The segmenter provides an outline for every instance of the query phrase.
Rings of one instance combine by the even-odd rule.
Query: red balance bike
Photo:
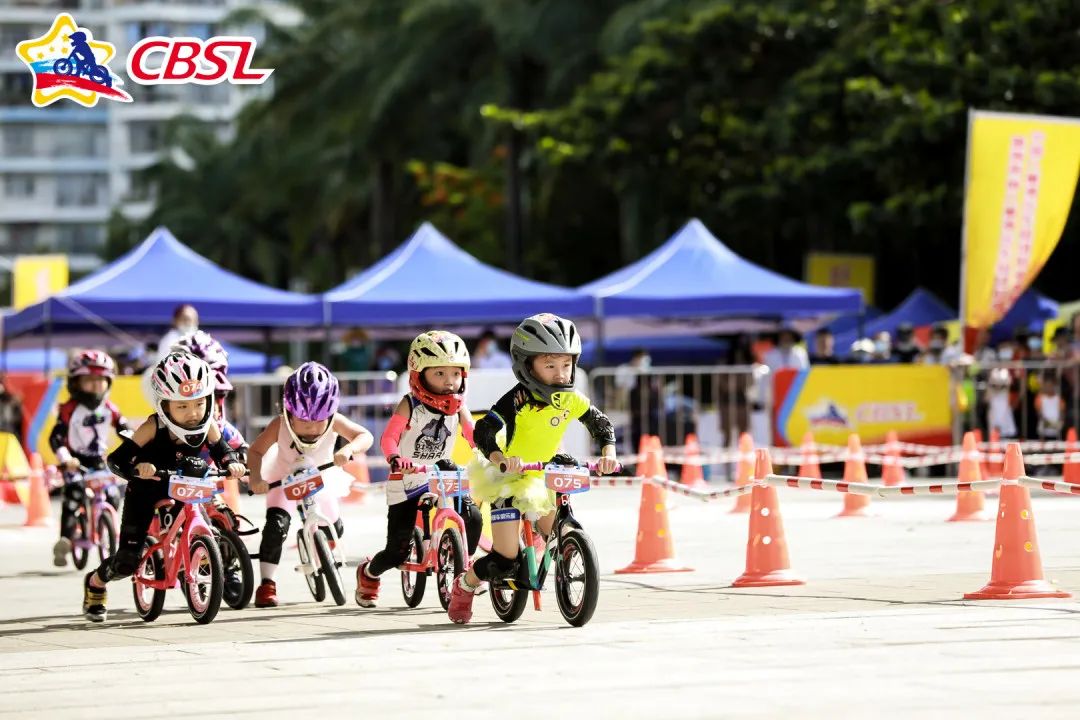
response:
[[[454,579],[468,568],[466,524],[455,508],[455,500],[467,496],[469,488],[467,475],[460,471],[441,471],[429,466],[420,465],[413,468],[413,474],[427,475],[427,490],[421,496],[407,562],[401,566],[402,593],[408,607],[417,607],[423,598],[428,578],[434,571],[440,602],[444,610],[448,608]],[[437,506],[433,517],[431,511]]]
[[[180,581],[190,613],[197,623],[206,624],[215,618],[219,610],[224,588],[223,561],[216,537],[199,506],[209,502],[220,487],[217,478],[227,475],[225,471],[211,470],[201,461],[185,463],[186,467],[179,471],[158,471],[158,477],[169,484],[169,499],[159,503],[150,527],[143,555],[133,578],[133,591],[137,611],[143,620],[149,622],[158,618],[162,611],[166,592]]]

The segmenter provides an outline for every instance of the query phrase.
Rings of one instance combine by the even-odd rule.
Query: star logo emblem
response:
[[[118,87],[124,82],[110,71],[108,64],[115,54],[115,48],[111,43],[94,40],[90,31],[79,27],[71,14],[63,13],[56,17],[50,29],[43,36],[18,43],[16,55],[27,65],[35,79],[31,102],[37,107],[45,107],[61,99],[66,98],[86,107],[94,107],[100,97],[121,102],[132,102],[131,95]]]

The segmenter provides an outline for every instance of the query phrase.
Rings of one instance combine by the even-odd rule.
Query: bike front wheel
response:
[[[417,607],[423,599],[427,577],[425,572],[413,572],[406,570],[401,570],[401,581],[403,596],[408,607],[413,608]],[[413,563],[424,563],[423,535],[419,528],[414,526],[406,561]]]
[[[53,66],[53,72],[58,75],[68,75],[73,74],[75,67],[74,63],[69,58],[63,58],[56,60]]]
[[[514,590],[504,585],[500,585],[496,582],[491,582],[490,591],[491,603],[497,616],[505,623],[512,623],[519,619],[524,611],[528,598],[528,590]]]
[[[556,557],[555,590],[560,611],[564,618],[571,626],[580,627],[589,622],[596,608],[599,592],[599,570],[596,551],[591,539],[581,529],[573,529],[566,533],[559,542]]]
[[[436,577],[440,602],[444,610],[448,609],[455,579],[460,574],[466,571],[464,546],[459,531],[455,528],[448,528],[441,535],[437,551]]]
[[[320,572],[336,604],[341,607],[346,602],[341,575],[333,554],[330,548],[328,538],[324,532],[317,530],[314,536],[314,543],[320,566]]]
[[[304,570],[306,582],[313,597],[316,602],[322,602],[326,596],[326,590],[322,575],[318,571],[311,559],[311,555],[304,535],[303,530],[297,530],[297,549],[301,563],[306,569]]]
[[[100,559],[103,563],[116,552],[118,533],[117,529],[118,523],[115,511],[109,504],[102,509],[97,521],[98,539],[98,550]]]
[[[198,624],[207,624],[215,618],[220,608],[224,586],[222,557],[216,542],[209,536],[199,535],[192,540],[185,570],[184,594],[192,617]],[[195,582],[187,582],[186,574],[189,570]]]

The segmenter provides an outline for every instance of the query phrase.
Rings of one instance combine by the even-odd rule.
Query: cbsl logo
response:
[[[274,70],[252,69],[250,65],[256,45],[254,38],[238,36],[217,36],[204,41],[198,38],[149,37],[138,42],[127,56],[127,74],[137,83],[144,85],[171,84],[187,84],[214,85],[226,81],[235,84],[263,84]],[[147,67],[147,58],[155,53],[163,56],[160,67],[155,70]]]

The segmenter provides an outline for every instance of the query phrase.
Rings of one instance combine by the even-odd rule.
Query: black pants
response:
[[[142,479],[129,479],[120,524],[120,534],[116,553],[97,568],[96,572],[102,583],[132,575],[137,568],[149,527],[153,518],[155,505],[164,500],[169,500],[168,490],[169,486],[168,482]],[[182,508],[182,503],[174,503],[168,510],[168,515],[174,519]]]
[[[377,576],[402,564],[407,560],[413,529],[416,525],[416,517],[419,506],[420,494],[417,497],[389,506],[387,514],[388,521],[386,546],[371,559],[367,572],[373,576]],[[467,497],[455,501],[455,508],[465,522],[468,546],[467,551],[470,557],[475,553],[482,530],[482,515],[479,508]]]

